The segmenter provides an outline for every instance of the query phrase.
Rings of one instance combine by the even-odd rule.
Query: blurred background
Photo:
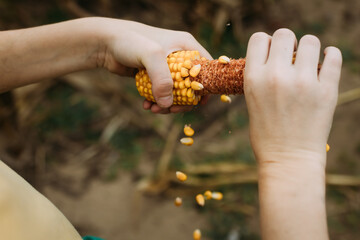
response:
[[[191,239],[194,228],[201,228],[205,239],[234,240],[260,239],[259,228],[256,166],[248,137],[248,114],[243,96],[232,96],[232,104],[221,103],[218,96],[213,96],[207,105],[196,107],[191,112],[174,115],[154,115],[142,109],[142,99],[136,91],[134,78],[121,78],[100,69],[72,74],[14,90],[0,95],[0,158],[14,169],[60,208],[82,235],[94,235],[108,239],[174,239]],[[309,33],[319,37],[324,47],[333,44],[341,49],[344,59],[344,64],[340,86],[340,96],[329,141],[332,150],[328,153],[327,204],[329,229],[331,238],[340,240],[357,239],[360,232],[360,0],[304,0],[300,1],[282,0],[158,0],[98,0],[37,0],[0,0],[0,30],[6,30],[37,26],[86,16],[102,16],[132,20],[159,27],[190,32],[215,58],[224,55],[234,58],[245,57],[248,38],[255,32],[262,31],[272,34],[279,27],[287,27],[293,30],[298,38]],[[194,199],[195,195],[208,189],[221,191],[225,194],[223,201],[207,201],[205,208],[197,208]],[[191,124],[195,131],[195,145],[188,147],[179,144],[184,124]],[[179,184],[174,177],[175,170],[181,170],[189,174],[188,182]],[[184,205],[178,209],[172,202],[176,196],[183,197]]]

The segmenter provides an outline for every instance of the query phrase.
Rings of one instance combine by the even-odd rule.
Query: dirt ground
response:
[[[259,239],[258,206],[255,163],[248,138],[248,121],[245,100],[240,96],[234,97],[232,105],[226,106],[215,97],[205,106],[194,109],[191,113],[166,116],[154,116],[141,110],[142,99],[134,92],[133,79],[121,78],[100,70],[76,73],[17,90],[1,96],[0,122],[0,157],[49,198],[69,219],[82,235],[95,235],[108,240],[117,239],[191,239],[194,228],[202,229],[206,239],[222,240]],[[272,32],[279,27],[290,27],[299,37],[307,33],[318,35],[324,46],[335,45],[342,50],[344,61],[340,94],[360,87],[360,1],[314,0],[293,1],[287,0],[229,1],[225,0],[173,1],[129,1],[72,1],[40,1],[36,7],[29,1],[16,2],[0,1],[0,30],[33,26],[92,14],[134,20],[155,26],[191,32],[210,52],[215,57],[224,54],[235,58],[245,56],[247,39],[256,31]],[[346,240],[357,239],[360,233],[360,101],[358,97],[337,107],[329,142],[331,150],[328,154],[327,173],[340,176],[329,185],[327,199],[329,230],[332,239]],[[225,192],[224,202],[211,203],[204,209],[200,209],[194,204],[193,195],[208,188]],[[196,131],[196,144],[189,149],[177,143],[184,123],[191,123]],[[182,185],[172,181],[175,169],[189,169],[191,182],[187,185]],[[176,208],[173,203],[174,196],[184,196],[184,206]],[[239,173],[218,167],[227,165],[242,169]]]

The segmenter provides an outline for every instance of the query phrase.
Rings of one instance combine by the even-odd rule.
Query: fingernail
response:
[[[157,99],[157,104],[161,107],[165,107],[163,108],[170,107],[172,105],[173,101],[173,100],[172,96],[164,96],[166,97],[161,97]]]

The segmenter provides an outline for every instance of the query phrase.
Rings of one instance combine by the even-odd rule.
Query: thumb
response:
[[[144,62],[144,65],[147,71],[152,83],[152,87],[153,95],[158,105],[163,108],[169,108],[173,103],[173,96],[172,92],[173,88],[173,82],[166,59],[166,54],[162,51],[158,51],[160,52],[156,54],[152,54],[150,61]]]

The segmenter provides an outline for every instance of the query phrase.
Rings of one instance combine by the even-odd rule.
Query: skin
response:
[[[166,61],[167,55],[176,50],[198,50],[202,56],[212,59],[208,52],[197,42],[191,34],[184,32],[161,29],[134,22],[128,21],[104,18],[85,18],[55,24],[25,29],[0,32],[0,71],[1,75],[0,92],[8,91],[14,88],[77,71],[95,68],[104,68],[118,75],[132,75],[136,68],[146,68],[153,82],[153,93],[157,104],[144,101],[144,109],[157,113],[175,113],[191,110],[189,106],[171,106],[173,82]],[[0,161],[0,239],[21,240],[25,239],[34,240],[50,239],[57,240],[78,240],[82,239],[72,225],[52,203],[32,187],[26,181]]]
[[[247,60],[245,72],[245,96],[250,118],[250,136],[253,149],[258,163],[261,230],[264,240],[288,240],[305,239],[323,240],[328,239],[325,204],[325,181],[326,145],[338,96],[338,90],[342,61],[341,53],[336,47],[329,47],[324,50],[325,56],[319,75],[317,69],[320,52],[320,42],[315,36],[307,35],[301,38],[298,47],[294,33],[287,29],[280,29],[271,36],[264,33],[257,33],[252,36],[248,45]],[[296,61],[292,65],[292,58],[295,47],[297,51]]]
[[[326,157],[325,148],[337,99],[339,78],[342,61],[340,51],[333,47],[326,48],[324,62],[318,75],[317,68],[320,52],[320,42],[315,36],[304,36],[297,45],[295,36],[289,29],[279,29],[272,37],[264,33],[255,33],[249,41],[245,74],[245,93],[250,119],[250,138],[259,166],[259,188],[262,230],[263,239],[289,240],[304,239],[328,240],[325,205],[325,171]],[[198,50],[203,57],[212,58],[189,33],[160,29],[133,22],[101,18],[86,18],[29,29],[0,32],[0,70],[1,74],[0,91],[6,91],[10,89],[76,71],[100,67],[120,75],[128,75],[134,68],[146,67],[153,82],[153,91],[158,104],[144,102],[144,108],[156,113],[181,112],[189,109],[178,106],[171,106],[171,96],[172,82],[165,58],[171,52],[177,50]],[[81,238],[72,225],[55,206],[33,188],[23,179],[0,161],[0,238],[13,240],[32,239],[76,240]],[[295,48],[297,48],[297,57],[294,65],[291,60]]]
[[[86,18],[33,28],[0,32],[0,70],[1,76],[0,93],[17,87],[77,71],[96,68],[104,68],[118,75],[128,75],[134,74],[136,68],[146,68],[153,83],[153,93],[157,104],[145,101],[143,105],[144,109],[150,110],[155,113],[174,113],[191,110],[191,106],[172,106],[172,94],[173,82],[166,61],[167,55],[174,51],[181,50],[198,50],[201,56],[212,59],[210,55],[195,39],[190,33],[161,29],[130,21],[96,17],[92,18]]]

